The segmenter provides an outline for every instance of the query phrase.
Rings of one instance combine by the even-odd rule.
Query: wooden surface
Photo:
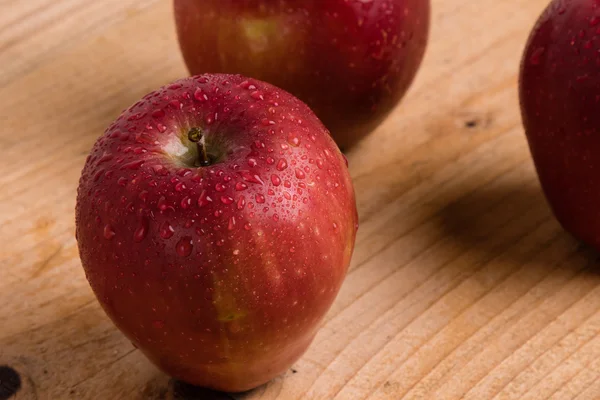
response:
[[[349,154],[361,219],[357,247],[345,285],[312,346],[287,374],[246,395],[210,394],[172,381],[151,366],[111,324],[97,304],[81,270],[74,235],[74,207],[76,184],[87,152],[106,126],[126,107],[152,89],[186,74],[175,39],[170,0],[0,0],[0,366],[12,366],[22,377],[18,399],[316,399],[499,399],[600,399],[600,270],[594,254],[567,236],[552,217],[539,189],[522,130],[517,99],[517,70],[527,33],[548,0],[434,0],[431,42],[421,72],[407,97],[386,123]]]

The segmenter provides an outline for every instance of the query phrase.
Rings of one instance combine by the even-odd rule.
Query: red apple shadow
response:
[[[148,380],[142,389],[140,395],[144,399],[179,400],[243,400],[253,398],[262,398],[262,396],[269,386],[280,384],[283,379],[289,374],[294,374],[298,372],[292,367],[288,372],[256,388],[243,392],[229,393],[192,385],[188,383],[174,379],[161,372],[158,373]]]
[[[175,400],[238,400],[246,393],[251,393],[247,392],[238,394],[230,394],[228,393],[215,391],[208,389],[191,385],[180,381],[172,380],[170,384],[170,390],[172,393],[172,398]]]
[[[483,264],[501,258],[503,266],[525,265],[529,263],[551,267],[569,268],[600,277],[600,254],[584,243],[577,240],[564,230],[554,216],[536,180],[535,184],[511,185],[491,184],[480,188],[442,207],[435,220],[444,237],[458,244],[465,252],[472,251],[482,253],[479,258]]]

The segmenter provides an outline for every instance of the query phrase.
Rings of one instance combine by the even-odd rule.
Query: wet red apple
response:
[[[84,166],[78,190],[76,213],[76,229],[80,255],[87,278],[102,307],[117,326],[150,360],[174,377],[193,384],[228,391],[241,391],[253,388],[282,373],[305,352],[342,284],[353,250],[357,220],[354,194],[345,159],[320,121],[306,105],[290,94],[261,81],[235,76],[215,74],[183,79],[149,94],[127,110],[100,136]]]
[[[287,90],[307,103],[330,130],[338,144],[344,148],[351,146],[381,123],[406,92],[414,78],[420,65],[427,44],[430,13],[429,0],[279,0],[275,1],[253,0],[174,0],[175,14],[180,45],[187,65],[192,74],[211,72],[239,73],[269,82]]]
[[[522,62],[520,81],[520,95],[523,120],[531,152],[544,192],[555,215],[565,229],[581,240],[600,249],[600,0],[557,0],[550,4],[537,23],[529,39]]]

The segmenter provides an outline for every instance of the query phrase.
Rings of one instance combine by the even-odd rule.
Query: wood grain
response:
[[[338,399],[499,399],[600,399],[600,274],[596,255],[566,235],[553,218],[541,194],[522,131],[517,98],[517,76],[520,57],[530,29],[547,0],[434,0],[431,42],[420,75],[403,102],[381,127],[348,154],[358,197],[361,224],[354,258],[343,288],[311,348],[286,375],[242,396],[213,393],[172,381],[153,367],[113,326],[96,303],[81,268],[74,238],[74,199],[79,174],[90,146],[121,110],[152,89],[186,74],[176,41],[169,0],[109,0],[100,2],[79,0],[0,0],[0,234],[0,364],[14,368],[22,377],[19,399]]]

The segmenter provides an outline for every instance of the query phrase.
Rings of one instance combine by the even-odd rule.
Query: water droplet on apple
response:
[[[264,195],[260,194],[256,194],[255,197],[256,202],[260,204],[265,203],[265,199]]]
[[[144,113],[136,113],[132,115],[131,115],[126,119],[129,121],[137,121],[143,118],[146,114]]]
[[[203,92],[201,88],[197,88],[194,93],[194,98],[198,101],[203,102],[208,100],[208,96]]]
[[[113,139],[117,139],[121,136],[121,132],[119,131],[116,131],[112,132],[112,133],[108,135],[108,137]]]
[[[174,229],[168,221],[165,221],[161,226],[159,230],[159,233],[162,239],[168,239],[172,237],[175,231]]]
[[[228,196],[221,196],[221,198],[220,199],[223,204],[228,205],[232,204],[234,201],[234,199]]]
[[[168,170],[163,166],[158,164],[154,165],[153,164],[152,168],[156,175],[161,176],[165,176],[168,174]]]
[[[271,181],[274,186],[279,186],[281,184],[281,180],[279,176],[275,174],[272,174],[271,177]]]
[[[93,178],[93,182],[97,182],[104,173],[105,175],[105,171],[104,169],[100,169],[94,174]]]
[[[150,135],[144,132],[140,133],[138,133],[135,137],[135,142],[141,144],[154,144],[155,141],[154,141]]]
[[[279,160],[276,167],[278,171],[284,171],[287,167],[288,165],[286,160],[282,158],[282,159]]]
[[[250,229],[251,231],[252,225],[250,223],[246,223],[244,226],[244,229],[249,231]]]
[[[279,218],[278,214],[273,214],[272,219],[276,222],[280,221],[279,220]]]
[[[144,203],[146,202],[148,198],[149,192],[145,190],[144,190],[139,193],[138,198],[144,202]]]
[[[238,198],[237,207],[240,211],[241,210],[243,209],[246,203],[245,201],[245,197],[244,196],[240,196],[239,200]]]
[[[274,164],[275,160],[271,157],[267,157],[266,162],[269,166],[270,165]]]
[[[115,236],[115,232],[111,225],[110,224],[106,224],[103,231],[103,235],[105,239],[110,240]]]
[[[206,190],[202,190],[197,202],[199,207],[201,208],[212,202],[212,200],[208,195]]]
[[[305,178],[305,174],[301,169],[297,168],[295,170],[295,175],[297,179],[303,179]]]
[[[252,183],[264,185],[264,182],[258,174],[252,173],[251,172],[247,170],[242,170],[244,171],[239,171],[240,174],[245,181]]]
[[[299,146],[301,141],[300,140],[295,133],[290,133],[287,139],[291,146],[297,147]]]
[[[533,52],[530,57],[530,63],[533,65],[539,65],[545,52],[545,48],[543,47],[537,47]]]
[[[135,231],[133,237],[134,241],[139,243],[140,242],[146,237],[148,230],[148,225],[149,225],[147,217],[143,217],[140,222],[140,224]]]
[[[158,201],[157,204],[157,206],[160,211],[164,211],[168,209],[169,207],[169,206],[165,197],[163,196],[161,196]]]
[[[188,206],[191,206],[192,201],[190,197],[189,196],[185,196],[180,202],[181,208],[186,209],[190,207]]]
[[[226,190],[226,186],[220,183],[217,183],[215,186],[215,190],[218,192],[224,192]]]
[[[247,189],[248,187],[245,183],[241,182],[237,182],[235,186],[236,191],[242,191]]]
[[[253,91],[250,95],[253,99],[258,100],[264,100],[264,95],[259,91]]]
[[[179,241],[176,245],[176,251],[178,255],[182,257],[186,257],[190,255],[192,251],[192,241],[191,237],[187,236],[186,236],[179,240]]]
[[[109,161],[113,159],[113,155],[109,154],[104,154],[98,161],[98,165],[102,164]]]
[[[230,230],[230,231],[234,229],[236,224],[236,220],[233,216],[229,218],[228,226],[228,230]]]
[[[157,119],[161,119],[165,117],[165,113],[162,109],[158,109],[158,110],[153,111],[151,115],[152,115],[153,118]]]

